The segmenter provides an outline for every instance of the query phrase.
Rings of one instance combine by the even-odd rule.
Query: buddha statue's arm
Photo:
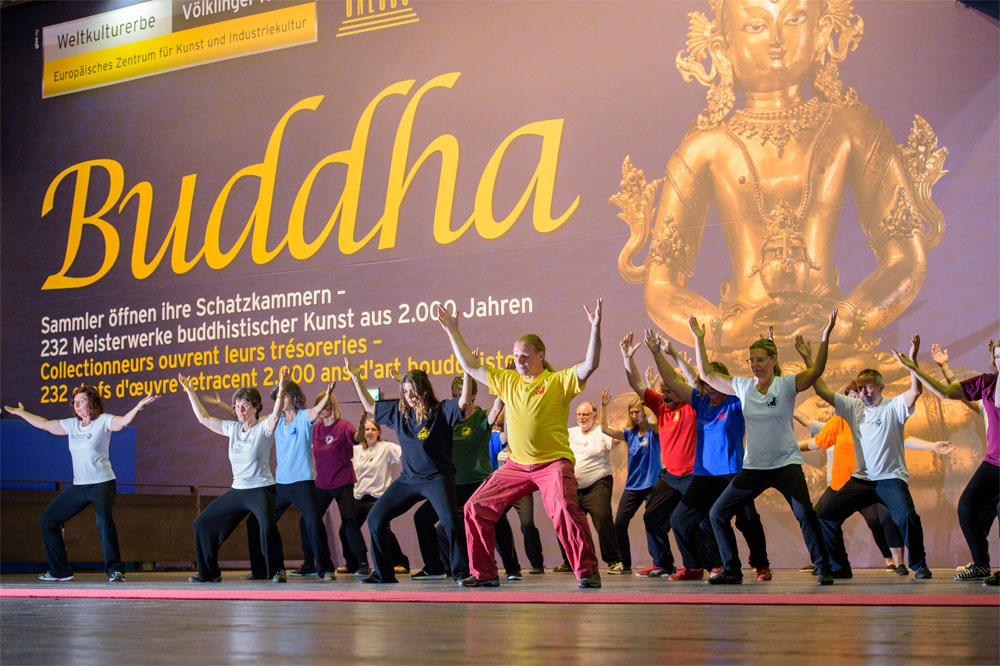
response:
[[[719,307],[686,287],[699,251],[711,199],[711,184],[707,164],[692,168],[684,157],[689,152],[682,147],[671,158],[668,164],[653,228],[646,264],[644,296],[648,313],[666,334],[677,340],[687,340],[689,335],[687,317],[692,315],[705,322],[715,321],[719,316]]]
[[[851,183],[858,206],[859,219],[876,259],[877,267],[847,295],[839,310],[848,320],[838,323],[839,333],[853,339],[863,333],[879,330],[902,313],[914,299],[923,283],[926,272],[926,257],[922,240],[924,222],[914,203],[913,189],[899,150],[886,126],[868,113],[869,122],[861,125],[860,137],[864,140],[865,128],[875,137],[869,142],[856,143],[852,152],[858,159],[852,160]]]

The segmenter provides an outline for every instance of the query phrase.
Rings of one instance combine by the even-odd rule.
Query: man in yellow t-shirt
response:
[[[514,369],[489,368],[481,364],[460,335],[455,315],[437,306],[434,313],[449,336],[454,352],[467,374],[485,385],[505,403],[507,436],[510,458],[487,479],[467,502],[464,511],[471,575],[460,582],[465,587],[499,586],[498,573],[493,556],[495,523],[509,506],[536,489],[540,490],[544,506],[581,588],[597,588],[601,585],[594,545],[586,519],[577,502],[577,485],[573,470],[575,460],[569,445],[567,425],[571,400],[584,389],[586,381],[598,366],[600,351],[600,326],[602,302],[599,298],[594,311],[585,308],[591,325],[586,360],[572,367],[555,372],[545,359],[545,346],[537,335],[527,334],[517,339],[513,346]]]

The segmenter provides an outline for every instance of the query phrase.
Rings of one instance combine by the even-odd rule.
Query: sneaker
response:
[[[522,580],[522,572],[519,570],[515,571],[507,572],[506,576],[507,580],[513,581]]]
[[[318,579],[326,581],[332,581],[336,580],[335,570],[330,570],[318,574]]]
[[[216,577],[211,579],[204,579],[199,575],[195,575],[188,578],[188,582],[197,583],[220,583],[222,579],[220,575]]]
[[[595,571],[592,575],[586,577],[578,580],[578,587],[582,589],[593,588],[602,588],[600,573]]]
[[[983,585],[994,586],[1000,586],[1000,572],[997,572],[986,578],[982,582]]]
[[[898,571],[898,569],[897,565],[889,563],[887,563],[885,567],[886,572],[892,572],[894,573]]]
[[[340,574],[353,574],[354,572],[349,567],[345,566],[340,566],[335,569],[335,573]],[[303,574],[298,574],[294,572],[291,572],[290,575],[305,575]]]
[[[654,564],[635,573],[635,577],[648,578],[654,578],[661,577],[667,574],[666,570]]]
[[[410,568],[400,565],[395,565],[394,568],[394,573],[399,574],[410,574]]]
[[[816,574],[816,570],[815,565],[810,563],[804,566],[799,569],[800,572]]]
[[[718,573],[712,574],[707,581],[707,583],[716,585],[742,584],[743,580],[742,572],[728,572],[723,570]]]
[[[973,565],[962,572],[954,576],[954,581],[970,581],[983,580],[990,577],[991,573],[989,568],[972,564]]]
[[[571,567],[566,563],[562,563],[551,569],[555,573],[568,573],[572,572]]]
[[[241,580],[256,580],[256,577],[251,573],[247,573],[239,576],[240,581]]]
[[[371,568],[366,564],[362,564],[353,574],[354,576],[359,577],[363,577],[371,574]]]
[[[384,580],[378,579],[374,573],[373,574],[364,578],[361,578],[359,582],[363,584],[397,584],[398,580],[394,578],[390,580]]]
[[[683,566],[675,573],[668,576],[669,580],[677,581],[686,580],[701,580],[704,576],[704,571],[701,569],[689,569]]]
[[[478,587],[499,587],[499,579],[497,575],[489,579],[482,580],[471,574],[470,576],[463,578],[458,582],[461,587],[473,588]]]
[[[725,570],[721,567],[711,568],[710,574],[713,575],[721,573]]]
[[[113,571],[109,576],[109,582],[115,583],[122,582],[126,582],[124,574],[120,571]]]
[[[760,567],[755,569],[757,575],[756,578],[757,581],[771,581],[773,577],[772,571],[767,567]]]
[[[830,566],[830,573],[833,579],[849,579],[853,578],[853,573],[852,568],[848,566],[838,570],[834,570]]]
[[[74,576],[72,574],[68,576],[64,577],[57,577],[53,575],[49,570],[47,572],[38,576],[39,580],[50,582],[65,582],[73,580]]]
[[[828,566],[820,566],[816,572],[818,578],[817,583],[819,585],[834,585],[834,580],[837,576],[832,570],[832,568]],[[844,577],[851,577],[852,574],[848,571],[848,575]]]
[[[632,573],[630,568],[626,568],[622,562],[614,562],[609,567],[609,574],[628,574]]]
[[[898,575],[905,576],[909,574],[909,570],[907,568],[904,564],[900,564],[900,565],[893,567],[893,571]]]
[[[914,573],[915,579],[919,579],[924,580],[932,578],[932,573],[930,569],[925,565],[921,565],[920,567],[916,568]]]
[[[538,575],[545,574],[545,567],[533,567],[528,570],[528,574],[534,575]]]
[[[271,582],[276,583],[287,583],[287,575],[285,570],[278,570],[271,579]]]
[[[421,569],[421,570],[411,575],[411,580],[442,580],[447,577],[445,573],[435,574],[431,574],[426,572],[425,570]]]
[[[295,577],[313,577],[317,576],[317,570],[313,567],[302,566],[286,574]],[[339,568],[336,572],[340,572]],[[344,567],[344,568],[346,572],[346,567]]]

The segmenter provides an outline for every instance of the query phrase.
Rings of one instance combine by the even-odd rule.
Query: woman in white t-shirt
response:
[[[274,544],[281,544],[275,521],[276,486],[270,467],[270,457],[274,442],[274,433],[284,402],[283,390],[289,380],[288,369],[283,369],[273,410],[267,418],[258,421],[263,404],[257,388],[240,388],[233,394],[232,405],[237,420],[221,420],[210,416],[196,394],[190,377],[177,376],[187,394],[196,418],[204,427],[229,439],[229,456],[233,473],[233,487],[200,512],[193,523],[198,571],[198,575],[189,577],[191,583],[221,582],[221,571],[218,564],[218,551],[224,541],[247,515],[252,513],[258,521],[261,550],[264,554],[268,573],[274,582],[287,582]]]
[[[40,521],[49,570],[38,578],[45,581],[68,581],[74,578],[68,562],[62,531],[63,524],[93,503],[109,582],[124,582],[116,528],[113,520],[112,511],[116,494],[116,480],[109,459],[110,433],[119,431],[131,423],[137,413],[161,396],[149,394],[123,416],[115,416],[105,413],[102,398],[97,388],[90,386],[80,386],[72,394],[71,403],[75,417],[59,420],[49,420],[26,412],[22,403],[15,407],[4,407],[9,413],[19,416],[33,426],[57,436],[68,436],[73,469],[73,481],[44,509]]]
[[[705,329],[693,316],[688,321],[694,337],[699,375],[704,382],[719,392],[737,396],[741,401],[746,427],[746,448],[743,466],[713,506],[709,514],[723,561],[724,570],[711,576],[707,582],[714,584],[742,584],[742,574],[735,536],[731,522],[736,513],[768,488],[775,488],[785,497],[800,525],[812,562],[816,565],[819,585],[833,584],[828,554],[802,469],[802,457],[793,430],[792,422],[797,392],[808,390],[823,373],[827,360],[829,336],[836,322],[837,309],[834,309],[824,330],[814,365],[795,375],[782,376],[777,357],[777,348],[772,339],[763,338],[750,345],[748,361],[754,377],[733,377],[711,370],[704,343]],[[806,344],[801,336],[796,336],[796,347]]]

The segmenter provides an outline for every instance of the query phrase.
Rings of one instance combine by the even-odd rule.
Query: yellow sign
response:
[[[313,42],[317,41],[316,3],[310,2],[304,4],[264,13],[228,20],[105,49],[46,62],[43,75],[43,98],[114,84],[133,79],[221,60]]]

